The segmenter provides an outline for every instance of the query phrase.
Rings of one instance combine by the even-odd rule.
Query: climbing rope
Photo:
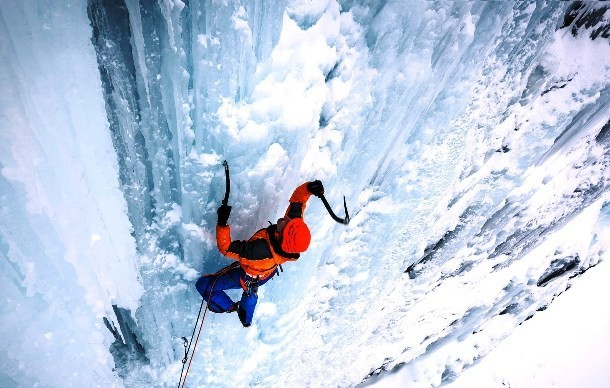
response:
[[[185,355],[182,361],[183,366],[182,367],[178,388],[184,388],[188,374],[200,335],[209,305],[209,301],[215,285],[219,277],[229,271],[240,266],[237,261],[215,273],[215,279],[211,286],[206,307],[203,314],[196,339],[191,353],[190,350],[190,346],[192,342],[195,331],[199,322],[199,318],[204,305],[205,299],[202,299],[198,314],[188,346],[187,345],[186,337],[182,337],[185,349]],[[188,366],[184,375],[184,380],[183,378],[184,368],[188,358]],[[189,358],[189,351],[191,356]]]

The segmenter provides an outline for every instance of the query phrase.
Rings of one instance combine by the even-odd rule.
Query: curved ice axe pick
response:
[[[228,163],[225,159],[222,164],[223,164],[225,171],[225,177],[226,189],[224,198],[222,202],[223,205],[228,205],[228,201],[230,193],[230,183],[229,168]]]
[[[324,195],[323,194],[319,196],[324,205],[332,218],[337,222],[345,225],[349,224],[350,220],[350,219],[346,204],[345,195],[344,198],[344,203],[345,215],[347,215],[343,219],[339,217],[334,213]]]

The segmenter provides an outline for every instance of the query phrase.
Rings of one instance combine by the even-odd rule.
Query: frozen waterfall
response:
[[[3,0],[0,4],[0,287],[3,300],[0,321],[0,387],[176,386],[185,354],[181,338],[190,336],[201,300],[193,284],[198,278],[230,263],[217,252],[215,238],[216,210],[224,193],[223,159],[231,164],[232,237],[243,240],[281,215],[294,188],[305,180],[322,179],[330,203],[340,209],[345,195],[352,219],[348,227],[335,223],[318,200],[311,199],[305,217],[313,233],[311,249],[262,288],[252,328],[244,329],[234,314],[208,314],[186,386],[353,386],[370,383],[389,371],[410,368],[415,384],[426,387],[451,382],[510,334],[513,329],[543,309],[610,253],[610,5],[600,2],[422,2],[343,0],[67,0],[63,1]]]

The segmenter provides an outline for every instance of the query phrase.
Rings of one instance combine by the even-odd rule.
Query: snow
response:
[[[216,210],[225,194],[223,159],[231,165],[232,238],[245,239],[283,214],[292,190],[306,180],[322,179],[330,205],[342,217],[344,195],[352,222],[346,226],[333,222],[321,202],[312,196],[304,218],[312,230],[311,248],[261,289],[253,326],[245,330],[234,314],[208,314],[188,378],[188,386],[354,386],[361,384],[425,386],[499,384],[529,386],[585,384],[585,377],[606,378],[607,351],[598,347],[607,342],[608,314],[599,298],[609,292],[598,282],[607,276],[610,228],[610,135],[610,47],[606,38],[590,39],[591,26],[561,28],[575,2],[410,2],[370,2],[339,0],[216,1],[112,2],[92,0],[56,4],[4,1],[0,6],[0,281],[4,302],[0,314],[0,386],[175,386],[185,353],[181,337],[189,337],[202,299],[193,287],[200,274],[216,272],[230,262],[217,252],[215,238]],[[589,373],[564,377],[557,370],[572,371],[544,355],[551,353]],[[605,7],[587,2],[579,14]],[[578,338],[591,330],[597,342]]]
[[[610,359],[610,352],[606,345],[609,339],[610,312],[605,306],[604,298],[610,287],[605,280],[610,273],[610,266],[607,259],[599,262],[582,276],[583,281],[579,281],[558,296],[548,309],[536,313],[534,317],[512,330],[512,322],[505,320],[496,320],[493,325],[486,324],[485,330],[494,332],[494,336],[501,340],[488,344],[476,343],[479,347],[488,346],[491,352],[460,374],[456,381],[445,386],[452,387],[471,387],[475,386],[496,387],[534,387],[547,386],[568,387],[581,386],[602,387],[607,386],[610,376],[605,367]],[[586,257],[590,248],[608,252],[610,245],[608,240],[598,241],[601,247],[590,247],[582,236],[594,235],[603,236],[610,234],[610,226],[605,222],[610,214],[607,209],[602,213],[601,222],[597,222],[600,214],[601,201],[588,209],[529,254],[533,256],[546,256],[556,249],[580,253],[581,257]],[[425,363],[418,365],[406,366],[383,377],[369,386],[380,387],[429,386],[429,382],[421,376],[432,376],[435,372],[422,367]],[[452,303],[464,303],[463,295],[453,295]],[[511,335],[502,340],[503,335],[508,329]],[[429,368],[437,367],[433,362]],[[458,352],[460,348],[454,347],[454,351]]]
[[[606,367],[610,361],[610,350],[607,345],[610,341],[610,310],[606,308],[606,297],[610,292],[607,280],[610,275],[610,263],[606,259],[593,269],[582,275],[581,281],[575,283],[569,291],[557,298],[549,308],[513,330],[509,338],[503,342],[471,369],[466,370],[454,383],[446,386],[454,388],[479,386],[494,387],[567,387],[585,386],[595,388],[610,386],[610,375]],[[383,386],[405,386],[405,381],[384,381]]]

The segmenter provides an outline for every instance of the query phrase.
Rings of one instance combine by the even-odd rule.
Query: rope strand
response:
[[[199,310],[198,314],[193,330],[190,340],[188,343],[188,347],[185,352],[185,356],[183,360],[182,361],[183,366],[182,367],[178,388],[180,388],[180,385],[182,381],[182,377],[184,372],[184,368],[187,361],[188,355],[192,342],[199,319],[204,303],[205,299],[202,299]]]
[[[200,335],[203,325],[208,309],[209,305],[209,301],[215,285],[219,277],[229,271],[239,266],[239,262],[235,262],[212,275],[216,277],[212,284],[204,312],[199,326],[199,330],[194,344],[193,349],[189,357],[188,356],[192,342],[193,337],[199,321],[199,317],[201,313],[205,299],[202,300],[198,315],[195,323],[187,351],[185,357],[182,361],[183,365],[178,386],[178,388],[184,388],[188,374],[194,355]],[[184,372],[184,367],[186,363],[187,358],[189,358],[188,366],[183,381],[182,376]]]

